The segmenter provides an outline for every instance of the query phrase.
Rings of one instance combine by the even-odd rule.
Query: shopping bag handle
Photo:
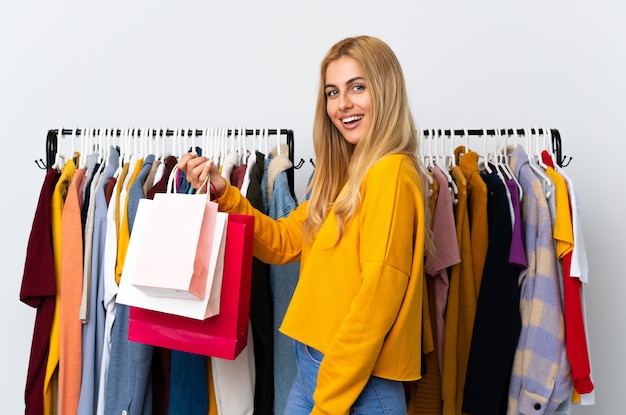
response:
[[[212,195],[209,195],[209,197],[213,196],[214,197],[210,200],[214,200],[217,204],[218,200],[218,196],[216,188],[214,184],[209,180],[211,175],[207,175],[203,183],[199,187],[196,191],[197,194],[209,193],[209,185],[211,190]],[[177,184],[177,178],[179,170],[178,166],[176,164],[170,174],[168,178],[168,183],[166,193],[178,193]]]

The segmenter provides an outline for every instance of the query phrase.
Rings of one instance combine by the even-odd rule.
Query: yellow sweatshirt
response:
[[[302,239],[302,226],[307,214],[308,203],[304,202],[286,218],[275,220],[254,209],[235,187],[229,186],[219,201],[222,210],[255,215],[254,255],[266,263],[301,262],[299,281],[280,329],[285,334],[322,352],[325,356],[321,364],[314,396],[315,404],[312,414],[347,414],[371,375],[400,381],[415,380],[421,378],[421,351],[425,209],[421,182],[418,172],[408,157],[403,155],[391,155],[380,160],[367,172],[361,188],[362,205],[355,217],[346,227],[341,241],[337,244],[337,224],[332,210],[312,244]]]

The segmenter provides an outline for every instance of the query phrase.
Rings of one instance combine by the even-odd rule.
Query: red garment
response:
[[[25,415],[44,413],[43,392],[49,348],[50,336],[56,301],[56,282],[52,241],[51,200],[57,182],[61,173],[55,169],[49,169],[43,182],[28,242],[19,300],[37,310],[34,327],[25,391]]]
[[[234,168],[230,176],[230,183],[240,189],[241,189],[244,181],[247,169],[247,165],[245,163]]]
[[[579,278],[571,277],[571,269],[572,253],[571,251],[564,256],[562,261],[563,277],[564,314],[565,330],[565,339],[567,354],[571,369],[572,378],[576,392],[580,394],[584,394],[592,392],[595,389],[590,377],[590,367],[589,356],[586,337],[581,295],[582,283]],[[544,150],[541,154],[543,163],[548,166],[554,168],[554,163],[548,152]],[[569,207],[571,214],[572,208],[571,203]]]

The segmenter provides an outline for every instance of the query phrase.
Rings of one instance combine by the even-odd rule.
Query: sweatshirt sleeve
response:
[[[303,203],[288,216],[276,220],[255,208],[241,193],[236,186],[229,185],[218,201],[220,209],[225,212],[250,215],[254,215],[254,236],[253,255],[268,264],[283,264],[300,260],[303,240],[302,233],[302,226],[307,214],[308,201]]]

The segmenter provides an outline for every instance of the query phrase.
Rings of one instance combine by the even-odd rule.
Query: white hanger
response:
[[[252,147],[251,152],[256,153],[257,149],[257,142],[259,130],[255,128],[253,128],[252,132]]]
[[[131,150],[129,139],[127,136],[128,131],[123,128],[119,128],[119,139],[121,150],[122,148],[121,154],[123,158],[123,164],[130,163],[132,148]],[[117,133],[118,129],[114,129],[114,137],[118,137]]]
[[[147,133],[146,128],[138,128],[137,131],[137,140],[139,141],[139,145],[141,149],[142,154],[144,154],[144,156],[149,156],[147,155],[152,154],[152,147],[148,141],[147,138]]]
[[[544,145],[550,156],[553,161],[555,168],[558,168],[557,159],[552,141],[551,140],[552,136],[551,135],[551,130],[549,127],[545,126],[541,128],[543,128],[544,138]],[[550,139],[550,143],[548,146],[548,139]]]
[[[218,165],[223,166],[226,160],[226,156],[228,152],[227,140],[228,134],[228,129],[224,127],[221,127],[219,133],[219,140],[220,146],[219,159],[220,161]]]
[[[439,148],[438,141],[444,141],[444,147],[445,145],[445,141],[440,139],[443,133],[445,137],[445,131],[438,129],[437,132],[437,149],[434,162],[434,165],[437,165],[446,178],[450,189],[451,195],[455,204],[458,202],[458,187],[449,172],[448,167],[445,162],[445,158],[442,152],[439,152],[438,148]],[[437,159],[439,159],[440,163],[437,163]],[[435,136],[434,131],[433,133],[433,139]]]
[[[463,137],[465,141],[465,145],[464,146],[463,151],[459,151],[459,162],[465,153],[466,154],[470,152],[469,143],[469,132],[467,128],[463,128]]]
[[[513,180],[518,190],[518,198],[521,203],[523,196],[523,191],[522,187],[510,166],[510,158],[508,154],[508,142],[509,134],[505,129],[504,140],[505,140],[504,145],[502,149],[502,167],[505,172],[509,178]]]
[[[498,170],[503,176],[507,180],[511,180],[513,175],[508,168],[505,151],[506,151],[506,141],[503,149],[501,146],[501,141],[502,135],[499,129],[495,129],[494,144],[495,165]]]
[[[180,138],[179,133],[179,129],[175,127],[172,131],[173,154],[178,160],[182,155]]]
[[[269,149],[269,142],[268,144],[269,138],[269,127],[265,126],[263,130],[263,145],[264,155],[265,153],[266,157],[269,157],[270,154]]]
[[[529,158],[529,165],[533,171],[537,174],[542,182],[543,186],[544,193],[547,199],[552,195],[550,189],[552,186],[552,182],[543,169],[538,165],[531,152],[529,150],[528,160]],[[524,131],[527,141],[527,145],[530,150],[531,143],[531,129],[525,126]]]
[[[277,139],[276,141],[277,155],[280,155],[281,153],[281,143],[280,139],[281,133],[280,127],[277,127],[276,130],[276,135]]]
[[[420,129],[418,138],[419,142],[418,152],[417,156],[419,160],[419,168],[422,174],[426,179],[428,183],[428,187],[427,194],[429,198],[433,191],[431,187],[433,183],[433,178],[425,165],[424,152],[425,143],[424,138],[424,130]]]
[[[213,127],[212,127],[208,129],[207,138],[207,143],[208,141],[207,148],[209,149],[209,153],[208,157],[218,166],[219,166],[219,161],[217,155],[217,146],[215,140],[215,132],[217,129]]]
[[[483,130],[481,134],[481,136],[483,139],[483,154],[482,156],[484,160],[484,164],[483,167],[485,171],[489,174],[493,173],[492,172],[490,167],[489,166],[489,155],[487,151],[487,141],[489,137],[487,133],[487,131]]]
[[[454,143],[455,131],[453,128],[449,136],[444,137],[444,156],[446,161],[446,165],[448,165],[451,171],[456,165],[456,158],[454,152]],[[450,146],[449,150],[446,150],[446,144],[449,140]]]
[[[545,149],[545,143],[541,142],[544,137],[543,133],[539,134],[539,129],[536,127],[531,127],[534,132],[532,135],[535,139],[535,154],[536,160],[538,165],[545,170],[549,167],[544,163],[542,157],[542,150]]]
[[[238,131],[238,165],[243,165],[246,163],[247,155],[245,131],[246,131],[244,127],[240,127]]]
[[[76,132],[73,136],[73,140],[78,138],[78,144],[75,148],[73,144],[73,154],[76,163],[76,167],[80,169],[84,169],[85,167],[86,153],[85,149],[87,140],[91,130],[87,127],[81,129],[81,133],[80,137]]]
[[[53,164],[52,168],[59,170],[61,170],[65,164],[65,157],[61,152],[61,146],[62,148],[60,141],[62,141],[64,137],[63,133],[63,129],[62,127],[58,129],[57,137],[58,142],[57,146],[57,150],[55,154],[55,160]],[[62,140],[58,140],[59,138]]]

